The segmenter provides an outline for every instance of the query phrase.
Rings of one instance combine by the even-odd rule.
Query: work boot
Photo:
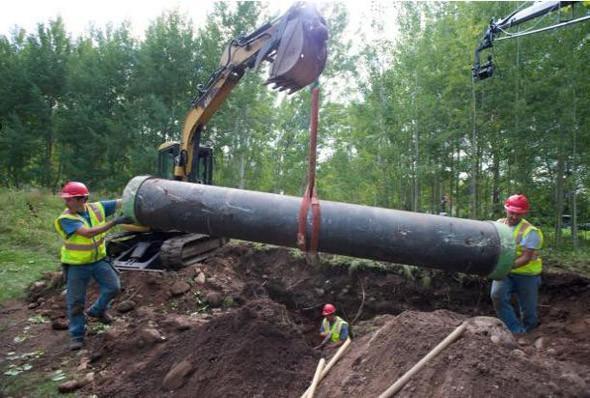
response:
[[[112,324],[113,320],[111,316],[105,311],[105,312],[100,315],[95,315],[89,312],[85,314],[90,317],[103,324],[109,325]]]
[[[79,340],[72,340],[69,345],[69,349],[72,351],[76,351],[80,350],[83,346],[84,345],[83,341]]]

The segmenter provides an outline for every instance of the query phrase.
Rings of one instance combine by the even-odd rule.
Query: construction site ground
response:
[[[467,318],[494,316],[489,297],[489,282],[481,278],[400,266],[384,269],[363,267],[356,259],[340,259],[340,265],[311,266],[296,251],[281,248],[232,242],[203,262],[174,273],[126,272],[121,274],[123,292],[114,300],[111,313],[116,321],[108,327],[91,320],[84,350],[69,352],[63,281],[59,273],[50,273],[30,287],[28,300],[5,302],[0,309],[0,397],[34,396],[35,383],[49,383],[53,390],[84,397],[299,397],[309,387],[319,359],[330,356],[330,352],[316,350],[322,305],[327,302],[337,305],[340,314],[352,324],[353,342],[316,390],[316,397],[375,397],[382,393]],[[578,275],[554,271],[556,267],[548,263],[540,293],[540,326],[527,336],[513,336],[494,318],[473,319],[460,339],[441,352],[405,385],[398,397],[590,397],[590,280]],[[89,302],[97,296],[96,285],[91,285]]]

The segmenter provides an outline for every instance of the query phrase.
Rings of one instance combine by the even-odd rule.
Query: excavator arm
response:
[[[180,146],[175,158],[174,179],[181,180],[195,180],[194,176],[199,166],[199,161],[201,134],[206,124],[223,103],[248,69],[258,68],[264,60],[273,64],[266,84],[274,84],[274,88],[280,91],[288,90],[290,94],[297,91],[315,81],[323,70],[326,62],[328,33],[325,21],[319,14],[314,6],[296,2],[285,14],[274,21],[266,24],[247,36],[232,40],[224,51],[218,68],[211,76],[206,86],[200,90],[199,96],[194,101],[184,120]],[[169,145],[164,144],[161,149],[168,149]]]
[[[185,118],[182,129],[181,142],[166,142],[159,147],[159,175],[164,178],[212,184],[212,149],[200,145],[201,135],[206,124],[220,107],[248,69],[256,68],[265,61],[272,63],[268,84],[273,83],[275,88],[292,93],[316,81],[324,68],[327,56],[326,43],[328,36],[325,22],[314,7],[297,2],[286,14],[272,22],[265,24],[249,35],[233,39],[223,52],[219,66],[211,76],[205,87],[201,88]],[[128,231],[109,238],[108,251],[116,268],[128,270],[178,269],[200,261],[205,258],[214,250],[227,242],[227,238],[196,234],[187,234],[180,231],[154,230],[140,226],[123,226]]]
[[[518,9],[506,17],[495,21],[492,19],[477,47],[475,51],[474,64],[472,68],[472,76],[474,81],[483,80],[493,75],[494,71],[494,66],[491,54],[485,63],[481,64],[480,59],[481,52],[486,49],[493,47],[493,42],[506,39],[510,39],[553,29],[559,28],[590,19],[590,14],[575,16],[574,7],[583,3],[576,1],[536,1],[530,6]],[[563,20],[561,14],[558,15],[559,20],[551,25],[540,28],[532,28],[522,32],[510,33],[506,29],[520,25],[526,22],[540,17],[552,12],[561,10],[571,6],[571,12],[568,19]]]

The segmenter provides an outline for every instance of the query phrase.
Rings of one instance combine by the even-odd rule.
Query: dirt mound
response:
[[[323,257],[322,267],[311,266],[293,250],[234,242],[197,265],[174,272],[162,273],[122,272],[122,294],[113,301],[114,323],[108,327],[90,321],[85,350],[74,354],[66,349],[68,341],[64,289],[60,274],[49,274],[31,286],[28,302],[7,302],[0,312],[0,387],[33,372],[43,381],[60,370],[70,379],[85,380],[78,386],[83,394],[101,397],[155,396],[248,396],[297,397],[309,386],[320,354],[311,348],[320,343],[318,331],[323,303],[336,303],[339,314],[352,323],[355,338],[348,352],[321,385],[317,396],[369,396],[381,393],[466,318],[494,314],[489,297],[490,282],[481,278],[402,266],[367,268],[359,265],[358,260]],[[525,396],[583,396],[590,383],[590,281],[576,274],[544,273],[540,296],[540,328],[516,340],[502,337],[503,326],[471,330],[425,368],[400,393],[406,396]],[[18,392],[15,387],[0,388],[8,396],[36,396],[34,389]],[[89,290],[88,304],[94,300],[98,292],[94,284]],[[5,375],[15,369],[23,372],[16,376]]]
[[[287,397],[297,395],[305,390],[313,372],[314,364],[319,356],[306,342],[290,319],[285,307],[265,299],[252,301],[242,308],[230,312],[196,328],[173,337],[144,359],[119,357],[119,361],[112,366],[111,373],[118,374],[127,371],[126,377],[115,380],[99,389],[98,396],[132,396],[155,397],[167,396],[182,397],[239,397]]]
[[[461,338],[436,357],[399,392],[397,396],[416,397],[452,397],[559,396],[579,397],[588,395],[587,385],[580,375],[561,362],[541,354],[534,347],[520,348],[509,333],[502,327],[495,327],[493,317],[490,323],[467,329]],[[407,311],[396,317],[384,316],[377,323],[382,325],[378,329],[355,340],[346,354],[320,386],[318,393],[319,397],[348,396],[353,397],[376,396],[382,393],[459,325],[465,317],[448,311],[440,310],[429,313]]]

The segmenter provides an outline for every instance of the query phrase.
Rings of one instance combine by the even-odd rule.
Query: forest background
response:
[[[352,37],[343,33],[350,17],[341,3],[323,3],[320,10],[328,22],[330,33],[328,66],[320,78],[321,96],[319,140],[318,187],[320,199],[345,202],[478,219],[496,219],[503,215],[503,200],[512,193],[525,193],[533,203],[529,220],[542,227],[554,247],[569,250],[589,247],[585,231],[590,228],[590,93],[589,62],[590,22],[497,43],[493,53],[497,68],[494,77],[474,84],[471,77],[473,52],[491,18],[506,16],[519,5],[512,2],[395,3],[397,19],[384,20],[380,2],[371,2],[371,17],[363,22],[378,31],[393,23],[397,33],[387,40],[369,40],[360,33]],[[158,146],[165,141],[179,140],[183,118],[198,90],[216,68],[223,49],[231,39],[254,30],[270,17],[267,4],[258,2],[218,3],[201,26],[195,26],[190,16],[168,10],[149,25],[142,40],[133,37],[129,23],[92,30],[73,38],[61,18],[40,22],[35,32],[17,29],[10,35],[0,35],[0,190],[58,190],[66,180],[84,180],[93,191],[120,193],[131,176],[156,173]],[[308,89],[288,97],[264,87],[264,74],[250,71],[208,125],[204,138],[215,150],[215,185],[301,196],[305,187],[309,138],[310,94]],[[571,16],[565,11],[544,17],[542,24]]]

